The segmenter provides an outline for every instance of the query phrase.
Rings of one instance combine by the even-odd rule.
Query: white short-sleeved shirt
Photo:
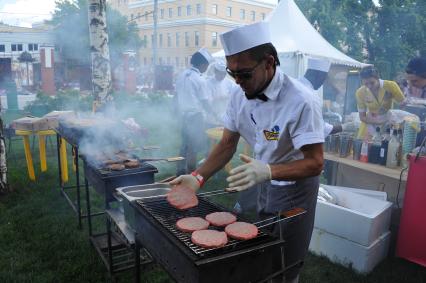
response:
[[[237,84],[226,77],[223,80],[219,81],[213,76],[206,79],[207,90],[209,102],[211,106],[213,111],[215,112],[218,117],[222,117],[225,112],[230,99],[231,95],[235,88],[239,88]]]
[[[231,131],[239,133],[250,145],[254,151],[255,158],[269,164],[287,163],[291,161],[303,159],[304,157],[300,149],[304,145],[324,142],[324,128],[319,98],[297,80],[287,76],[278,68],[269,86],[265,89],[264,94],[269,98],[266,102],[256,99],[248,100],[242,89],[238,89],[232,96],[224,118],[224,127]],[[292,182],[285,182],[271,181],[281,186]]]
[[[206,89],[206,81],[197,68],[192,67],[187,69],[177,78],[176,83],[177,100],[178,102],[179,108],[182,112],[186,112],[190,111],[199,112],[205,113],[201,100],[208,100]]]

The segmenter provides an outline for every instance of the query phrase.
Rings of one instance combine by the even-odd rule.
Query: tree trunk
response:
[[[108,39],[106,17],[106,0],[89,0],[89,11],[88,9],[89,25],[90,43],[91,51],[92,73],[92,83],[93,93],[95,100],[95,108],[104,104],[108,101],[112,100],[111,91],[112,90],[111,77],[110,59],[108,43]]]
[[[27,89],[29,89],[29,67],[28,62],[26,62],[26,66],[27,76]]]
[[[3,124],[2,117],[0,117],[0,192],[4,192],[8,191],[7,180],[7,169],[6,154],[6,150],[5,141],[3,133]]]

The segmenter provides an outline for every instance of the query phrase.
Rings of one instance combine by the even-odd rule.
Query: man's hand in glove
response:
[[[240,159],[247,164],[239,166],[235,168],[230,171],[230,176],[226,179],[230,186],[225,190],[229,192],[236,191],[242,191],[247,189],[255,185],[271,179],[271,170],[269,165],[245,155],[240,154]]]
[[[189,187],[195,191],[196,192],[200,187],[200,183],[196,177],[190,174],[186,174],[188,175],[181,175],[168,183],[171,185],[181,185]]]

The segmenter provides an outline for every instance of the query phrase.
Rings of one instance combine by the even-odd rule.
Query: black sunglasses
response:
[[[252,68],[248,70],[235,72],[226,67],[226,71],[232,78],[236,79],[238,78],[242,80],[246,80],[251,79],[256,68],[261,64],[263,60],[261,60]]]

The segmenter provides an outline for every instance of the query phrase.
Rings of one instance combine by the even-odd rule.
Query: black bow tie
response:
[[[269,99],[268,98],[264,93],[259,93],[261,94],[256,94],[256,95],[252,97],[248,97],[248,96],[249,95],[245,94],[247,99],[249,100],[253,99],[257,99],[261,100],[265,102]]]

